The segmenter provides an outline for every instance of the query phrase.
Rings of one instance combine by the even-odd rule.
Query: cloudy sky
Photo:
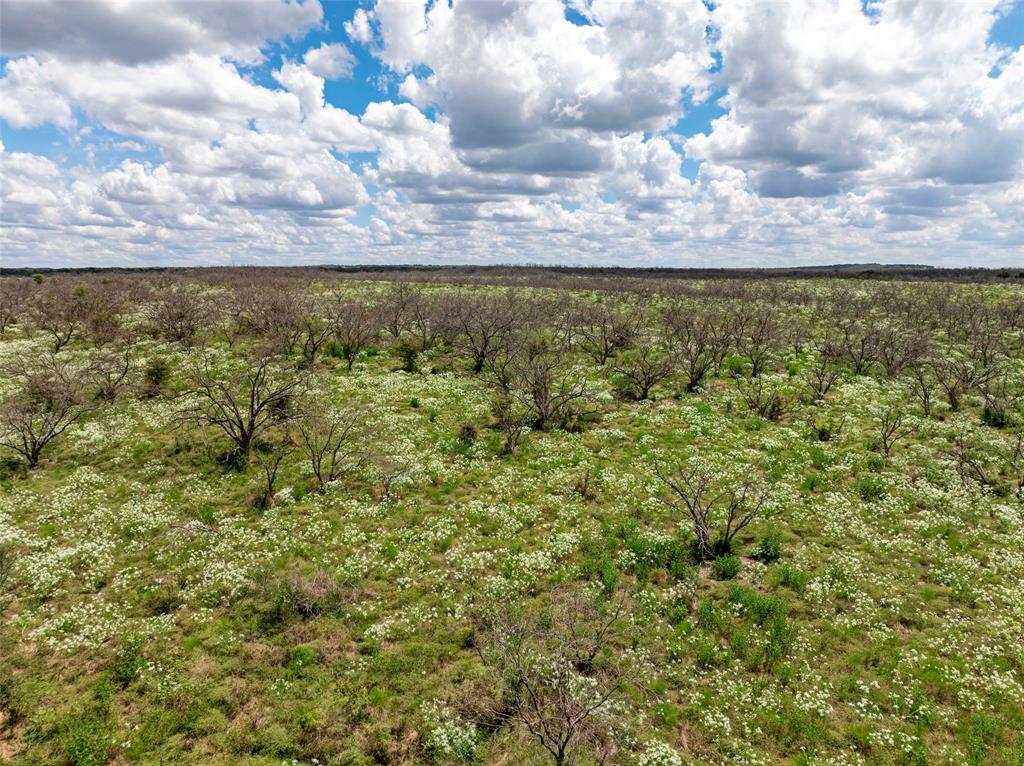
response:
[[[0,0],[0,263],[10,266],[271,263],[547,262],[640,265],[777,265],[866,261],[1024,266],[1024,0],[803,0],[632,2],[609,0],[299,2],[194,0]]]

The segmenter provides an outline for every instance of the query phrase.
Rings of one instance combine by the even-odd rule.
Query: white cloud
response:
[[[336,43],[331,44],[323,43],[319,48],[308,50],[304,57],[304,62],[312,73],[326,79],[335,79],[350,76],[355,64],[355,60],[351,52],[343,45]]]
[[[51,158],[0,149],[0,244],[7,259],[57,262],[75,252],[94,263],[251,260],[553,260],[737,264],[858,260],[1021,262],[1024,233],[1024,53],[987,42],[999,4],[888,0],[864,8],[859,0],[764,4],[742,0],[661,2],[574,0],[575,24],[559,0],[421,2],[378,0],[343,25],[348,42],[382,63],[381,92],[359,115],[324,98],[352,81],[324,89],[326,81],[352,77],[357,57],[339,40],[296,44],[310,28],[327,28],[317,1],[253,4],[159,0],[144,4],[85,0],[56,8],[48,0],[4,0],[4,55],[11,55],[0,78],[0,117],[15,130],[55,124],[67,146]],[[686,107],[714,96],[727,111],[702,133],[687,138],[673,132]],[[61,23],[31,24],[48,13]]]
[[[3,55],[10,56],[26,53],[50,55],[72,61],[117,61],[131,66],[189,53],[222,56],[245,62],[257,62],[267,41],[297,36],[321,22],[322,9],[318,0],[287,2],[272,0],[244,3],[234,0],[147,0],[143,2],[111,2],[107,0],[75,0],[71,2],[56,0],[6,0],[3,4]]]

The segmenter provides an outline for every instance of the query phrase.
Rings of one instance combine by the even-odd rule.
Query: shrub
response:
[[[886,484],[885,480],[881,476],[873,475],[865,475],[860,477],[857,483],[858,492],[862,500],[868,502],[872,502],[879,499],[885,494]]]
[[[144,369],[143,375],[144,385],[144,393],[148,396],[155,396],[161,393],[170,376],[171,370],[169,362],[164,357],[154,357],[147,364]]]
[[[478,761],[479,736],[476,726],[471,723],[462,725],[454,722],[444,722],[432,730],[427,738],[426,747],[435,762],[440,763],[457,763],[470,764]]]
[[[719,661],[719,656],[718,651],[714,643],[706,640],[699,641],[697,649],[697,663],[699,667],[709,669],[718,665]]]
[[[781,531],[775,528],[770,528],[764,535],[758,545],[753,554],[753,558],[766,563],[777,561],[780,557],[782,544],[782,535]]]
[[[458,440],[460,444],[466,447],[472,446],[477,441],[478,433],[476,426],[470,422],[464,422],[460,427],[458,435]]]
[[[287,612],[293,610],[305,619],[316,617],[323,613],[339,609],[345,601],[345,595],[342,584],[325,572],[317,571],[311,576],[306,576],[296,573],[285,578],[281,583],[278,595],[278,612]]]
[[[712,569],[714,578],[720,580],[729,580],[734,579],[740,570],[741,566],[741,562],[739,558],[735,556],[728,555],[718,557],[713,561]]]
[[[785,564],[779,568],[777,576],[779,584],[789,588],[797,593],[801,593],[805,590],[809,578],[807,574],[801,570],[791,565]]]
[[[108,760],[112,742],[111,734],[109,728],[105,722],[96,718],[82,717],[69,723],[62,737],[62,742],[68,759],[75,766],[103,766]]]

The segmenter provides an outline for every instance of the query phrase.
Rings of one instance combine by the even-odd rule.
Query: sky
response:
[[[779,266],[865,262],[1024,267],[1024,0],[695,0],[632,2],[625,0],[368,0],[361,2],[206,0],[0,0],[0,265],[11,267],[359,263],[542,263],[639,266]]]

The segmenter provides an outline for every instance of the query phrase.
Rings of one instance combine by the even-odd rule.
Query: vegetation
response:
[[[1024,765],[1024,288],[1012,279],[972,283],[884,280],[881,274],[694,279],[531,270],[506,273],[235,270],[42,275],[0,278],[0,762],[25,764],[218,764],[356,766],[411,764],[915,766],[920,763]]]

